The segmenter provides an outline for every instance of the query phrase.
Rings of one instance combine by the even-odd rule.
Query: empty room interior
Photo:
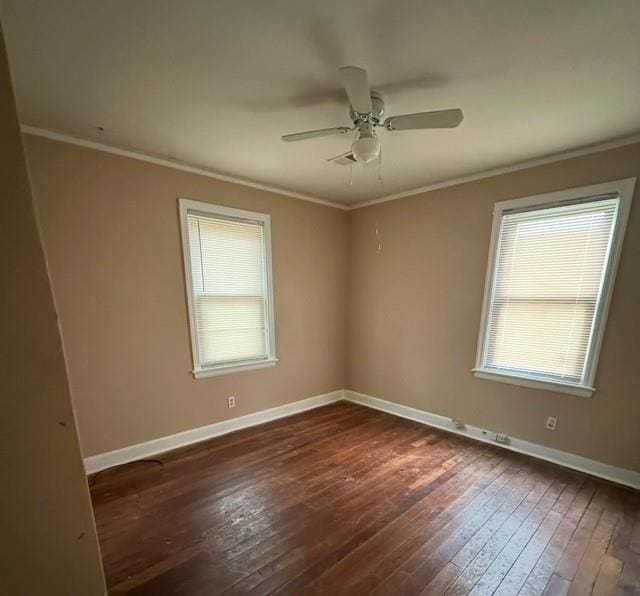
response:
[[[640,595],[640,13],[639,0],[341,1],[0,0],[0,73],[2,380],[0,527],[0,593],[15,596],[326,594],[365,595]]]

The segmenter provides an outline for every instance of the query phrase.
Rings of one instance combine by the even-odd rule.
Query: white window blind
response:
[[[618,203],[618,198],[505,214],[502,219],[487,330],[485,367],[576,383],[582,383],[609,253]]]
[[[629,179],[496,204],[489,269],[475,372],[478,377],[544,388],[552,388],[582,395],[591,395],[598,352],[604,329],[604,321],[613,286],[613,280],[634,187],[635,180]]]
[[[264,221],[243,219],[218,214],[187,210],[186,215],[191,292],[190,304],[196,356],[195,369],[208,369],[268,361],[272,356],[270,333],[270,302]]]

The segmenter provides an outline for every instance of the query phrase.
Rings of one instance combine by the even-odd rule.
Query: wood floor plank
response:
[[[420,593],[420,596],[438,596],[444,593],[453,580],[460,574],[461,569],[449,561],[439,572],[425,587]]]
[[[284,559],[280,561],[275,574],[269,566],[268,572],[262,569],[235,588],[242,592],[259,579],[261,586],[260,591],[269,592],[280,587],[288,593],[293,593],[319,576],[329,567],[370,538],[410,505],[422,499],[441,483],[454,475],[456,468],[466,466],[468,459],[456,463],[454,468],[443,466],[437,467],[432,473],[423,475],[424,481],[417,485],[414,481],[408,484],[414,488],[408,492],[401,484],[394,484],[385,492],[380,491],[379,482],[377,487],[371,486],[371,490],[365,490],[367,503],[356,503],[355,509],[350,509],[346,516],[340,508],[336,514],[345,520],[357,515],[358,526],[356,530],[348,523],[336,528],[321,542],[310,547],[306,546],[296,549],[304,552],[305,557],[301,560],[297,551],[289,552]],[[286,576],[295,575],[293,580],[286,581]],[[467,458],[475,458],[474,454],[467,454]],[[364,506],[366,513],[361,513]]]
[[[580,486],[579,482],[571,481],[560,497],[540,525],[533,536],[513,564],[495,592],[496,595],[505,596],[518,594],[524,583],[554,534],[569,506],[574,499]]]
[[[396,593],[415,593],[435,575],[441,567],[454,557],[464,546],[484,523],[514,497],[504,486],[499,486],[494,494],[490,494],[486,503],[481,507],[475,507],[465,515],[460,516],[444,528],[424,545],[421,549],[400,568],[401,574],[396,581],[393,576],[382,585],[379,592],[392,591]],[[515,500],[521,501],[518,495]]]
[[[524,499],[527,495],[527,486],[523,483],[518,489],[518,494],[521,498],[517,501],[512,502],[511,507],[503,507],[487,522],[457,554],[452,561],[463,570],[470,563],[495,533],[509,517],[513,511]]]
[[[516,509],[507,516],[495,530],[492,536],[469,563],[463,572],[447,592],[448,596],[457,596],[469,593],[499,555],[520,526],[530,514],[549,488],[552,481],[537,473],[533,486],[527,487],[528,492],[526,498],[520,502]]]
[[[539,526],[535,533],[506,574],[504,578],[495,591],[495,595],[505,596],[518,593],[523,585],[532,569],[561,521],[562,516],[558,512],[551,511]]]
[[[596,594],[632,594],[640,591],[640,567],[637,532],[640,509],[640,494],[492,446],[344,401],[160,455],[163,466],[139,463],[103,472],[91,479],[91,491],[109,594],[210,596],[216,594],[465,594],[469,592],[538,595],[593,589]]]
[[[357,518],[356,516],[346,517],[349,524],[358,526],[362,524],[363,520],[362,511],[362,507],[358,506],[356,509]],[[328,500],[330,495],[326,495],[322,502],[324,502],[326,506],[332,509],[332,515],[336,514],[335,510],[337,506],[337,501],[332,501]],[[323,518],[320,523],[326,527],[326,522]],[[349,487],[357,486],[353,483],[349,483]],[[352,502],[352,504],[359,505],[355,502]]]
[[[572,581],[578,568],[589,543],[592,535],[599,521],[606,501],[608,497],[608,487],[602,485],[596,492],[592,500],[584,514],[565,551],[554,573],[559,575],[570,581]]]
[[[437,548],[439,542],[437,537],[447,532],[444,528],[453,534],[460,534],[465,523],[468,519],[477,513],[474,504],[483,511],[487,508],[487,504],[500,490],[504,486],[511,481],[512,475],[507,472],[502,474],[481,493],[469,505],[450,517],[448,522],[437,531],[432,534],[431,532],[436,529],[436,524],[428,524],[428,534],[423,531],[413,537],[418,540],[405,541],[402,547],[402,556],[397,550],[393,555],[388,565],[392,564],[396,567],[395,562],[400,563],[400,557],[406,559],[404,564],[399,565],[399,573],[403,576],[424,557],[425,549],[428,553],[432,548]],[[439,558],[441,564],[433,575],[452,557],[444,555]],[[393,588],[385,583],[380,587],[383,592]],[[360,590],[364,587],[362,583],[353,587]],[[439,519],[439,523],[444,523],[445,519]],[[408,552],[413,552],[413,555],[407,557]]]
[[[534,596],[540,594],[544,589],[552,575],[583,514],[591,500],[596,487],[592,481],[585,481],[572,503],[549,543],[531,571],[520,592],[520,596]]]
[[[550,487],[536,506],[518,528],[478,582],[470,593],[477,596],[493,594],[513,565],[537,531],[558,498],[566,488],[566,484],[556,482]]]
[[[610,596],[614,594],[622,571],[623,565],[622,561],[608,555],[605,555],[598,573],[596,581],[592,592],[594,596]]]
[[[617,501],[612,496],[606,503],[602,514],[578,567],[569,592],[570,596],[578,596],[591,592],[616,525],[620,512]]]
[[[640,594],[640,555],[634,554],[626,559],[623,564],[623,568],[615,592],[617,596],[623,596],[636,595]]]
[[[368,593],[426,541],[425,536],[433,535],[468,507],[472,507],[476,499],[484,499],[484,493],[510,469],[510,462],[503,460],[491,468],[491,459],[476,465],[471,465],[400,516],[375,536],[337,563],[314,584],[315,589],[323,593],[334,593],[347,589],[355,593]]]
[[[571,582],[565,578],[556,574],[553,574],[550,579],[544,592],[544,596],[565,596],[570,588]]]

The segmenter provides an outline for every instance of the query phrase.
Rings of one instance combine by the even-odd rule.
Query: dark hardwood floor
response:
[[[343,402],[221,437],[161,456],[164,468],[145,462],[98,474],[91,491],[110,594],[381,594],[390,595],[409,594],[640,594],[640,493],[520,455],[356,405]]]

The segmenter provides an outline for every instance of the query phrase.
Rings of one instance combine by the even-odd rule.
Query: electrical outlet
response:
[[[228,408],[234,408],[236,404],[235,401],[235,396],[229,396],[227,399],[228,404]]]
[[[509,444],[510,441],[508,436],[504,434],[499,433],[495,435],[495,441],[502,444]]]
[[[549,416],[546,423],[546,428],[550,430],[556,430],[557,426],[558,418],[557,416]]]

